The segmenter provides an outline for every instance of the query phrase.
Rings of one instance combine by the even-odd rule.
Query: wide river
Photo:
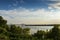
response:
[[[30,32],[33,33],[37,32],[39,30],[43,30],[44,31],[49,30],[53,28],[53,26],[25,26],[21,28],[30,28]]]

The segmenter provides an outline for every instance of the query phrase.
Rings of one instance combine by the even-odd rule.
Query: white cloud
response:
[[[52,0],[50,1],[55,1],[55,3],[51,4],[49,4],[50,9],[51,8],[58,9],[60,10],[60,0]]]
[[[60,0],[49,0],[52,1],[60,1]]]
[[[54,4],[49,5],[53,8],[60,9],[60,3],[56,3]]]
[[[19,9],[9,10],[0,10],[0,15],[4,17],[4,19],[8,20],[8,23],[13,24],[14,24],[27,23],[25,24],[29,23],[27,24],[33,24],[31,23],[37,24],[42,23],[40,24],[47,23],[54,23],[56,22],[52,20],[60,20],[60,10],[55,11],[51,11],[43,9],[32,10],[23,8],[17,8]],[[58,23],[60,23],[60,21],[55,21]]]

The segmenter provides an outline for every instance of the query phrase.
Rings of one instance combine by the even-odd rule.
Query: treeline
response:
[[[28,28],[22,28],[19,26],[12,25],[8,26],[7,23],[6,19],[5,21],[0,15],[0,40],[60,40],[60,30],[58,25],[55,25],[52,29],[48,31],[47,29],[47,31],[39,30],[35,33],[34,34],[30,34],[30,29]]]

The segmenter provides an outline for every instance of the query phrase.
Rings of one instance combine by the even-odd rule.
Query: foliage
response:
[[[0,16],[0,26],[2,26],[6,25],[7,21],[3,19],[4,18]]]
[[[4,18],[0,16],[0,40],[60,40],[60,32],[59,25],[55,25],[50,31],[45,31],[39,30],[35,33],[34,34],[30,34],[30,28],[21,28],[20,26],[12,25],[8,26],[10,25],[7,25],[7,21],[3,19]]]

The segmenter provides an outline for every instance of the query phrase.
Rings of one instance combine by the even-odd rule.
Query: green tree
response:
[[[33,35],[33,36],[40,40],[41,38],[41,40],[44,39],[44,34],[45,32],[41,30],[40,31],[36,31],[38,32]]]
[[[2,18],[4,17],[0,16],[0,26],[2,26],[6,25],[7,21]]]
[[[58,25],[56,25],[51,29],[53,30],[50,30],[47,37],[52,39],[55,40],[60,40],[60,30]]]
[[[29,35],[30,31],[30,28],[24,28],[23,31],[23,33]]]
[[[0,35],[0,40],[10,40],[8,36],[1,34]]]

